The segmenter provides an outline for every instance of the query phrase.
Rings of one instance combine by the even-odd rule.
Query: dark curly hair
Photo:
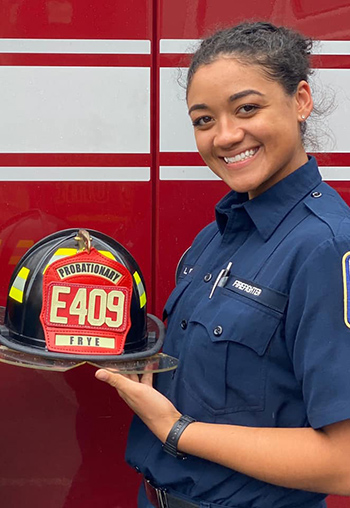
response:
[[[192,58],[187,76],[187,91],[195,73],[200,66],[210,64],[222,55],[232,55],[242,63],[249,65],[259,65],[267,78],[278,82],[289,96],[296,92],[299,82],[303,80],[308,81],[311,74],[310,57],[313,44],[312,39],[308,38],[296,31],[282,26],[278,27],[268,22],[245,22],[235,26],[218,31],[202,41]],[[305,134],[306,126],[305,122],[300,125],[302,134]]]
[[[222,55],[233,55],[243,63],[259,65],[270,79],[278,81],[289,95],[295,93],[299,82],[303,80],[307,81],[311,73],[310,58],[313,40],[291,29],[282,26],[278,27],[266,22],[246,22],[230,28],[218,31],[209,37],[203,40],[198,49],[193,56],[189,69],[187,79],[187,89],[190,85],[193,77],[198,67],[211,63]]]

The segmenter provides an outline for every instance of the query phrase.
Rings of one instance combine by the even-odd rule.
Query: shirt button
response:
[[[222,334],[223,330],[223,329],[220,325],[218,326],[215,328],[214,328],[213,332],[215,336],[220,336]]]
[[[212,275],[211,273],[207,273],[204,277],[204,282],[208,282],[212,279]]]
[[[184,331],[187,327],[187,322],[186,320],[182,320],[180,324],[181,327]]]
[[[318,198],[322,196],[322,193],[317,191],[313,191],[315,192],[312,192],[311,196],[314,198]]]
[[[135,469],[137,473],[140,473],[141,471],[139,467],[137,466],[135,466]]]

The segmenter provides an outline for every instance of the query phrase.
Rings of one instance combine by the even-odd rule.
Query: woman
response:
[[[116,375],[100,370],[95,377],[111,384],[138,416],[131,427],[127,455],[128,462],[143,473],[153,486],[167,490],[166,494],[146,484],[150,504],[141,488],[138,506],[203,507],[283,508],[288,507],[322,507],[327,493],[350,495],[350,319],[348,312],[350,241],[350,214],[347,206],[335,191],[322,182],[315,159],[308,157],[303,146],[305,123],[312,111],[313,103],[308,82],[311,42],[295,31],[260,22],[242,24],[215,34],[204,41],[194,56],[188,74],[187,101],[199,152],[208,166],[232,189],[216,207],[216,220],[198,235],[186,257],[178,282],[165,307],[169,319],[165,352],[181,359],[172,381],[165,375],[159,376],[157,390],[152,387],[151,375],[145,375],[139,383],[137,377]]]

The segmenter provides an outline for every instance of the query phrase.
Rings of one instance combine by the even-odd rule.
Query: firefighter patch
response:
[[[347,327],[350,328],[350,321],[349,323],[350,315],[350,251],[344,254],[342,261],[343,282],[344,296],[344,321]]]
[[[133,286],[132,276],[126,268],[118,262],[103,255],[92,247],[90,252],[84,251],[55,261],[46,268],[43,278],[43,302],[40,318],[44,330],[48,351],[80,354],[107,355],[117,355],[123,352],[126,337],[131,325],[130,314],[130,309]]]

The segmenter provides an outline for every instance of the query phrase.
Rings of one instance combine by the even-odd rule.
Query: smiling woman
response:
[[[242,192],[248,192],[251,198],[263,192],[306,162],[307,158],[301,139],[300,123],[310,114],[312,107],[310,88],[306,81],[300,81],[294,95],[288,95],[279,83],[268,78],[260,66],[243,63],[231,56],[223,55],[212,63],[200,66],[192,78],[188,93],[189,112],[195,129],[195,136],[198,149],[206,164],[232,189]]]
[[[187,100],[198,149],[209,168],[227,184],[231,191],[216,206],[216,221],[201,231],[180,263],[177,285],[164,307],[168,323],[164,352],[180,359],[175,376],[159,376],[153,387],[150,374],[141,379],[98,371],[96,377],[111,384],[136,413],[130,432],[126,457],[128,462],[145,476],[146,482],[139,495],[139,507],[206,508],[322,508],[328,493],[350,495],[350,323],[350,210],[335,191],[322,181],[315,158],[307,155],[303,143],[306,120],[312,112],[313,103],[309,85],[311,40],[294,31],[262,22],[242,24],[219,32],[204,40],[193,58],[188,75]]]

